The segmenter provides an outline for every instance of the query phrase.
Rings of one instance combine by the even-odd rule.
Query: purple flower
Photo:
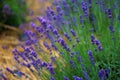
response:
[[[92,0],[88,0],[88,3],[91,4],[92,4]]]
[[[108,75],[110,73],[110,69],[108,68],[106,68],[105,71]]]
[[[56,15],[52,16],[54,21],[55,20],[57,19],[57,16]]]
[[[68,47],[67,46],[66,51],[70,52],[72,50]]]
[[[32,40],[26,40],[25,44],[28,46],[30,46],[32,44]]]
[[[34,30],[36,26],[37,25],[33,22],[31,22],[30,25]]]
[[[82,60],[81,56],[78,56],[78,61],[81,62],[82,62]]]
[[[93,39],[94,41],[95,38],[93,34],[91,35],[91,39]]]
[[[71,51],[70,55],[72,58],[75,53],[73,52],[72,52]]]
[[[43,42],[43,44],[49,51],[50,49],[49,45],[45,42]]]
[[[19,58],[17,55],[14,55],[14,59],[19,63],[20,63]]]
[[[92,44],[95,44],[95,38],[93,34],[91,36],[91,40]]]
[[[66,33],[64,33],[64,35],[67,39],[71,41],[70,36]]]
[[[46,26],[47,22],[44,18],[41,23],[42,25]]]
[[[93,55],[91,50],[88,51],[89,58],[93,66],[95,64]]]
[[[68,1],[63,0],[63,5],[64,9],[68,11],[69,12],[70,11],[70,7],[68,3],[66,2]]]
[[[76,32],[75,34],[74,30],[71,29],[70,31],[73,36],[76,36]]]
[[[56,51],[58,51],[58,48],[53,44],[51,44],[52,48]]]
[[[89,76],[85,70],[82,70],[84,76],[86,80],[90,80],[89,77]]]
[[[53,30],[53,26],[49,24],[48,26],[47,24],[47,29],[52,30]]]
[[[57,29],[54,29],[53,32],[53,34],[58,35],[58,33]]]
[[[108,78],[110,73],[110,69],[108,68],[105,69],[106,74],[106,78]]]
[[[118,16],[118,20],[120,21],[120,13]]]
[[[48,65],[46,62],[42,62],[42,67],[47,67]]]
[[[69,61],[73,69],[74,67],[75,69],[75,65],[73,61],[71,60]]]
[[[35,33],[34,32],[30,30],[31,31],[26,31],[28,35],[33,37],[34,35],[35,37]]]
[[[9,10],[10,10],[10,8],[8,4],[5,4],[4,7],[4,9]]]
[[[44,34],[45,30],[43,27],[36,27],[35,30],[36,31],[42,34],[43,32]],[[47,30],[46,29],[46,31],[47,31]]]
[[[96,39],[95,42],[95,43],[97,46],[100,45],[100,41]]]
[[[82,78],[77,76],[73,76],[74,80],[84,80]]]
[[[61,46],[66,47],[65,41],[60,37],[59,40],[58,40],[61,45]]]
[[[4,45],[0,47],[2,47],[2,49],[8,49],[9,47],[5,45]]]
[[[38,66],[40,64],[41,66],[42,62],[39,58],[38,60],[37,58],[36,63]]]
[[[26,64],[26,65],[29,69],[31,66],[30,64]]]
[[[55,78],[53,76],[49,79],[51,80],[55,80]]]
[[[15,72],[13,73],[18,75],[18,77],[23,77],[21,76],[26,75],[22,72],[20,71],[13,71]]]
[[[42,25],[46,27],[47,23],[47,20],[45,18],[41,17],[37,17],[37,18],[40,22]]]
[[[91,35],[91,40],[92,44],[94,44],[98,47],[94,50],[97,51],[97,49],[101,51],[103,49],[99,40],[97,39],[95,39],[94,35]]]
[[[55,14],[55,13],[53,9],[50,9],[50,13],[53,17]]]
[[[89,8],[92,8],[92,3],[89,3]]]
[[[82,24],[84,21],[83,17],[84,16],[80,15],[80,23]]]
[[[5,69],[12,74],[14,74],[14,72],[8,68]]]
[[[65,76],[64,75],[64,80],[69,80],[69,78]]]
[[[77,0],[71,0],[72,4],[73,3],[77,2]]]
[[[106,73],[104,69],[100,69],[98,73],[98,78],[99,76],[100,80],[105,80],[106,74]]]
[[[89,19],[94,25],[95,21],[95,18],[93,14],[91,12],[89,15]]]
[[[37,65],[35,61],[31,61],[33,62],[31,63],[36,70],[39,70]]]
[[[57,12],[60,12],[61,10],[61,8],[58,4],[56,7]]]
[[[108,15],[108,19],[109,17],[111,20],[112,16],[112,12],[111,9],[108,9],[107,11]]]
[[[4,80],[8,80],[3,74],[1,75]],[[0,79],[1,79],[1,78],[0,77]]]
[[[103,49],[101,45],[98,45],[98,49],[101,51]]]
[[[110,32],[113,33],[114,33],[114,29],[112,25],[110,25],[109,28]]]
[[[8,4],[5,4],[3,8],[3,13],[9,15],[11,14],[11,10]]]
[[[50,72],[51,74],[55,74],[52,64],[49,64],[47,68]]]
[[[88,17],[87,7],[87,3],[84,1],[82,1],[81,4],[81,6],[85,16]]]
[[[47,7],[46,10],[46,15],[49,20],[51,20],[50,8],[51,7]]]
[[[55,62],[56,58],[55,60],[55,57],[51,56],[51,62]]]
[[[30,54],[31,55],[36,58],[37,58],[37,53],[35,51],[31,51]]]

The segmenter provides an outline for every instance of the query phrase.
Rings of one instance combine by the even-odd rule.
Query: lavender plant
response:
[[[28,39],[22,47],[25,50],[22,52],[16,51],[18,50],[13,51],[14,57],[17,62],[23,66],[24,66],[31,70],[31,71],[34,75],[38,74],[40,80],[116,80],[120,79],[120,61],[119,63],[120,52],[119,47],[120,49],[120,40],[119,42],[120,36],[120,26],[119,14],[120,16],[119,7],[119,0],[114,0],[116,1],[111,0],[107,1],[103,0],[54,0],[53,5],[53,6],[47,8],[46,10],[46,14],[42,16],[38,16],[37,19],[39,20],[40,24],[41,25],[37,25],[33,22],[31,22],[31,26],[34,30],[34,32],[30,31],[25,31],[26,35],[27,35]]]

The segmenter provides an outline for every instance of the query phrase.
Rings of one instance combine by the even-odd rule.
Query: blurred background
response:
[[[72,38],[72,44],[68,41],[67,45],[71,47],[67,49],[66,44],[64,44],[64,39],[67,43],[67,38],[61,35],[62,37],[58,35],[54,35],[51,37],[50,36],[46,34],[45,38],[43,33],[39,35],[40,39],[39,38],[37,45],[39,46],[33,46],[33,48],[38,49],[34,51],[39,53],[39,49],[41,51],[39,56],[41,59],[45,59],[46,62],[51,60],[52,63],[53,60],[53,63],[56,57],[57,57],[58,62],[56,61],[57,64],[52,67],[52,64],[50,63],[47,67],[49,66],[48,71],[52,70],[53,72],[53,68],[56,68],[56,72],[58,73],[55,77],[59,79],[61,77],[59,71],[68,74],[69,69],[72,74],[68,76],[72,77],[71,75],[78,70],[73,70],[68,66],[67,66],[69,59],[69,54],[65,55],[64,59],[61,55],[55,53],[58,53],[62,54],[66,51],[61,52],[62,50],[61,48],[66,48],[69,52],[70,50],[70,55],[72,58],[72,54],[77,53],[76,50],[81,51],[78,49],[82,48],[81,53],[85,50],[84,54],[86,52],[89,44],[92,46],[91,44],[92,40],[88,42],[85,41],[90,37],[85,38],[83,37],[90,36],[88,32],[86,35],[86,30],[90,32],[95,33],[96,38],[94,42],[98,45],[95,48],[94,46],[89,49],[94,49],[96,53],[99,50],[96,48],[100,48],[100,51],[103,49],[103,52],[101,52],[102,54],[95,54],[96,62],[98,61],[97,66],[93,71],[91,67],[91,71],[88,68],[88,72],[92,72],[96,72],[98,67],[99,68],[104,72],[105,78],[109,77],[109,72],[112,72],[113,79],[117,76],[118,78],[119,73],[120,73],[118,68],[119,64],[119,56],[116,54],[113,55],[113,53],[119,53],[119,45],[117,39],[118,38],[114,39],[114,33],[113,35],[114,29],[112,25],[116,25],[115,29],[119,27],[117,23],[119,23],[114,21],[113,22],[111,17],[109,22],[108,18],[112,16],[112,14],[111,9],[107,8],[103,9],[105,9],[101,11],[102,7],[100,7],[100,11],[98,8],[98,12],[96,11],[99,6],[92,9],[89,5],[90,9],[88,9],[87,20],[86,18],[84,23],[84,18],[79,21],[78,19],[82,17],[83,15],[73,14],[80,10],[73,6],[77,5],[76,4],[71,5],[71,2],[69,3],[70,5],[70,9],[72,10],[69,10],[68,5],[63,10],[59,12],[60,7],[59,6],[50,6],[52,5],[52,0],[0,0],[0,80],[2,80],[4,75],[8,80],[47,80],[46,75],[45,75],[44,74],[46,74],[52,78],[49,79],[53,80],[55,79],[52,79],[54,76],[49,74],[45,69],[41,72],[42,68],[40,71],[38,69],[38,73],[39,72],[44,73],[42,74],[37,73],[37,72],[33,66],[32,67],[33,70],[28,69],[29,65],[27,65],[27,67],[23,66],[22,62],[26,57],[22,59],[20,58],[21,63],[20,63],[14,60],[19,57],[17,56],[16,58],[16,54],[12,52],[15,51],[13,52],[17,52],[20,57],[22,56],[21,53],[25,51],[22,49],[25,48],[28,50],[28,46],[26,46],[22,45],[26,39],[26,35],[25,32],[27,33],[26,29],[27,31],[28,29],[28,34],[32,34],[32,31],[36,31],[31,28],[30,23],[33,22],[32,27],[34,26],[34,23],[38,26],[34,29],[38,29],[41,25],[36,18],[37,16],[41,16],[45,15],[45,12],[50,9],[51,11],[50,13],[54,14],[54,9],[56,12],[58,7],[58,12],[56,15],[59,13],[58,18],[55,17],[57,16],[52,16],[52,19],[56,21],[51,22],[51,18],[47,22],[51,24],[57,26],[53,28],[58,28],[60,26],[61,29],[60,29],[59,33],[62,34],[66,33],[67,35],[66,31],[70,34],[70,38]],[[82,43],[77,45],[80,41],[79,42],[79,37],[74,36],[75,32],[71,28],[78,25],[75,24],[78,22],[82,22],[80,26],[81,26],[81,31],[76,32],[77,34],[79,33],[84,36],[81,37]],[[55,46],[56,44],[59,49],[59,44],[54,43],[51,42],[57,42],[57,39],[58,41],[58,43],[63,43],[63,46],[60,46],[60,53],[57,49],[56,52],[52,47],[51,49],[47,46],[47,43],[50,43],[50,46],[54,47],[55,49],[54,44]],[[85,57],[84,60],[87,64],[86,63],[86,68],[89,67],[88,59],[86,59],[87,57],[92,58],[94,62],[94,58],[90,56],[92,55],[86,56],[88,55],[82,55]],[[118,14],[120,18],[120,16],[119,11],[115,10],[115,21],[116,20]],[[112,66],[113,72],[111,70],[107,72],[104,71],[111,66]],[[39,20],[40,22],[40,18],[43,24],[45,24],[46,20],[40,17]],[[66,26],[65,30],[61,28],[62,25],[62,28],[64,24],[69,27],[68,30]],[[57,34],[57,29],[53,29],[53,34]],[[104,50],[102,47],[98,39],[102,42],[103,47],[107,47]],[[45,32],[50,30],[47,29],[52,29],[50,25],[49,25]],[[38,38],[38,36],[34,36],[36,37],[32,40],[33,42],[37,41],[36,38]],[[102,1],[107,5],[105,6],[109,6],[109,4],[106,4],[108,1],[101,0]],[[27,40],[25,44],[31,44],[31,41]],[[97,0],[96,0],[97,2],[94,3],[95,7],[99,2],[100,0]],[[104,34],[109,31],[109,35],[102,35],[103,32]],[[99,19],[100,17],[100,22],[93,22],[98,19]],[[66,1],[64,4],[64,0],[62,5],[60,2],[60,6],[66,4]],[[34,52],[30,46],[31,51],[30,52],[34,54]],[[41,54],[41,52],[49,53],[49,55],[47,54]],[[61,17],[60,19],[61,14],[62,16],[64,10],[64,16],[63,18]],[[83,3],[83,7],[84,5],[86,10],[86,3]],[[44,29],[41,28],[40,30],[44,33]],[[39,75],[45,76],[40,79]],[[98,32],[96,31],[98,27],[100,25],[100,29],[98,29]],[[27,75],[22,76],[22,72],[26,74]],[[111,6],[113,0],[110,0],[110,3]],[[84,24],[89,27],[84,28]],[[81,46],[81,44],[85,44],[85,47]],[[111,43],[111,40],[113,40],[116,42]],[[86,11],[83,10],[82,12],[85,14]],[[106,26],[110,25],[108,30]],[[11,72],[6,69],[11,69],[12,71]],[[49,36],[52,40],[47,39]],[[70,1],[74,1],[76,0],[68,0],[68,2]],[[55,40],[51,38],[55,36]],[[76,27],[75,31],[79,30]],[[28,57],[29,56],[23,53],[24,55]],[[92,73],[97,76],[97,73]],[[86,29],[84,30],[82,34],[82,29]],[[73,62],[72,63],[70,59],[70,64],[74,63]],[[13,72],[16,74],[9,74]],[[115,49],[112,45],[116,46]],[[71,49],[75,47],[76,46],[78,46],[74,49]],[[60,1],[62,0],[58,0],[58,4]],[[104,12],[102,13],[98,13],[102,11]],[[62,67],[65,68],[64,70],[63,71]],[[106,21],[105,25],[103,22]],[[73,61],[77,62],[76,59]],[[102,15],[105,13],[104,17]],[[115,31],[115,36],[117,34]],[[34,35],[35,34],[31,35],[33,37]],[[57,38],[58,36],[60,40],[58,39]],[[103,54],[105,53],[108,53],[104,55]],[[38,61],[39,62],[39,58],[36,62]],[[96,78],[91,78],[94,79],[98,79]],[[79,0],[77,1],[81,1],[83,0]],[[105,31],[104,27],[106,27]],[[110,46],[108,45],[110,42]],[[104,37],[105,39],[101,38]],[[105,59],[102,61],[100,60]],[[44,27],[44,25],[41,26]],[[68,70],[64,71],[66,69]],[[4,80],[6,80],[5,77]],[[112,8],[113,9],[114,5]],[[113,12],[114,14],[114,9]],[[105,20],[104,18],[105,15]],[[68,20],[71,19],[70,21]],[[86,23],[88,22],[89,24]],[[42,37],[43,39],[40,38]],[[40,49],[39,47],[40,44]],[[46,46],[48,47],[47,49]],[[16,51],[18,50],[19,52]],[[25,61],[28,62],[30,61]],[[105,70],[103,69],[106,68]],[[89,74],[92,75],[91,73]],[[53,3],[55,5],[54,2]]]
[[[8,79],[12,80],[16,80],[18,79],[14,79],[12,75],[10,75],[9,74],[1,70],[5,70],[3,69],[8,66],[11,67],[14,65],[15,65],[13,60],[13,56],[11,52],[12,52],[13,48],[17,47],[19,44],[23,42],[24,38],[24,36],[23,31],[29,27],[29,25],[30,21],[34,20],[35,17],[40,15],[44,14],[45,10],[46,7],[51,5],[51,1],[49,0],[0,0],[0,74],[3,73],[4,73],[8,74],[7,76],[11,78]],[[32,74],[30,75],[33,77],[35,77]],[[25,71],[25,69],[19,68],[21,69]],[[33,79],[35,80],[35,78]],[[25,80],[24,78],[23,80]],[[37,21],[36,22],[37,24]]]

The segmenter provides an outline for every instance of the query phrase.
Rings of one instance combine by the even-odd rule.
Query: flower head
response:
[[[99,76],[100,80],[105,80],[106,74],[106,73],[104,69],[100,69],[98,73],[98,78]]]

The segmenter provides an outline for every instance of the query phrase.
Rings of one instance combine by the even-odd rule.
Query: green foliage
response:
[[[5,1],[1,0],[0,0],[1,4],[0,2],[0,23],[6,24],[9,25],[18,27],[21,23],[25,21],[26,11],[26,5],[24,0],[3,0]]]

